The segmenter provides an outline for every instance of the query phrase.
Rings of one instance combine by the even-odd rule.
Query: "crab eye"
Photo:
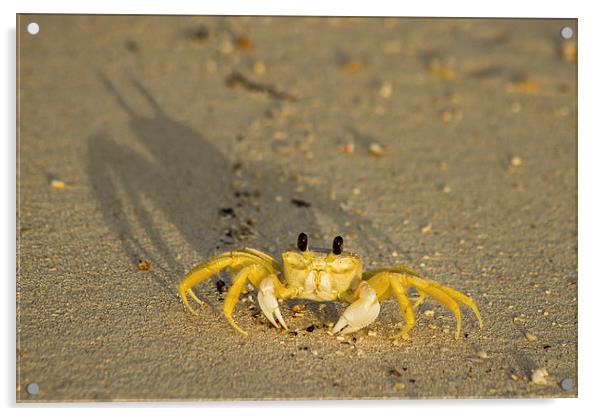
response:
[[[343,238],[340,236],[338,236],[334,238],[333,243],[333,253],[336,255],[338,255],[342,253],[343,243]]]
[[[297,246],[300,251],[304,252],[307,250],[308,242],[308,238],[306,234],[302,232],[302,233],[299,234],[297,241]]]

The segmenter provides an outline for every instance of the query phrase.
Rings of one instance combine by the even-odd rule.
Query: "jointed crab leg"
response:
[[[456,338],[459,338],[461,327],[461,318],[460,309],[456,301],[460,301],[471,309],[479,321],[480,327],[483,327],[481,316],[474,302],[468,297],[462,293],[433,281],[423,279],[418,277],[416,273],[409,269],[401,266],[392,268],[388,271],[383,269],[367,274],[364,278],[374,289],[377,292],[379,300],[385,299],[392,295],[395,296],[399,304],[401,313],[404,316],[405,324],[399,336],[405,335],[413,326],[415,322],[413,309],[422,303],[425,295],[428,295],[439,302],[454,314],[456,322]],[[411,286],[415,287],[419,294],[418,300],[412,306],[404,291]]]
[[[228,252],[214,257],[205,262],[198,265],[186,274],[181,281],[178,287],[179,293],[185,305],[193,315],[199,314],[190,306],[187,295],[190,295],[193,300],[200,304],[204,303],[192,292],[192,287],[202,282],[221,270],[226,267],[230,268],[234,271],[238,271],[242,268],[254,264],[260,266],[268,272],[273,273],[281,268],[278,263],[266,254],[256,250],[246,248],[246,249]],[[258,281],[251,283],[258,284]]]
[[[413,311],[415,306],[415,304],[413,308],[410,302],[406,295],[405,290],[402,286],[399,280],[394,276],[389,277],[389,283],[399,305],[400,310],[404,318],[405,324],[403,329],[397,336],[404,337],[411,329],[415,323],[415,319]],[[420,295],[424,298],[424,292]]]
[[[251,265],[240,270],[233,280],[232,286],[227,293],[224,302],[224,313],[229,323],[239,332],[244,335],[248,335],[248,333],[240,328],[235,322],[232,317],[233,311],[239,299],[242,290],[248,281],[257,281],[259,277],[263,276],[267,273],[264,269],[256,265]]]
[[[424,285],[425,284],[429,287],[438,289],[443,292],[455,301],[459,301],[463,304],[469,307],[477,318],[479,322],[480,329],[484,328],[481,316],[477,307],[473,300],[469,297],[456,290],[446,286],[440,284],[440,283],[433,281],[410,276],[407,277],[408,282],[419,290],[423,291],[430,295],[427,291],[420,287],[420,284]]]

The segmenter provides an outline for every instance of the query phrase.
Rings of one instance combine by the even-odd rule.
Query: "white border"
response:
[[[365,414],[373,409],[388,413],[405,412],[446,415],[521,414],[525,411],[550,414],[582,413],[595,405],[601,360],[596,352],[600,338],[597,322],[602,315],[594,303],[602,278],[596,256],[599,244],[601,210],[599,177],[602,160],[600,145],[600,77],[602,67],[600,59],[601,21],[590,1],[557,1],[533,2],[506,0],[497,2],[445,1],[394,2],[382,0],[358,1],[253,1],[249,0],[192,2],[183,0],[127,2],[120,0],[107,0],[92,2],[75,2],[63,0],[45,1],[22,0],[16,4],[2,4],[3,48],[1,117],[5,132],[0,153],[3,159],[0,184],[2,197],[2,236],[1,263],[4,267],[4,308],[2,354],[2,404],[7,408],[8,414],[42,412],[47,415],[79,414],[83,409],[90,414],[163,414],[174,411],[237,414],[241,412],[251,415],[326,413]],[[546,17],[579,18],[579,206],[579,399],[551,400],[507,400],[391,402],[300,402],[208,403],[183,407],[200,406],[201,409],[173,409],[173,404],[54,405],[42,406],[15,406],[14,345],[15,316],[14,305],[15,227],[15,111],[14,107],[15,87],[15,13],[53,13],[174,14],[220,14],[365,15],[496,17]]]

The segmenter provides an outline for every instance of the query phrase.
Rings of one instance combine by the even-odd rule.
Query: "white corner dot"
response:
[[[36,383],[29,383],[31,384],[27,384],[26,389],[27,392],[31,395],[36,395],[39,391],[39,385]]]
[[[560,32],[562,38],[567,40],[572,38],[573,36],[573,31],[571,27],[567,26],[566,26],[562,28]]]
[[[34,22],[32,22],[27,25],[27,32],[31,35],[35,35],[39,33],[40,28],[38,24]]]

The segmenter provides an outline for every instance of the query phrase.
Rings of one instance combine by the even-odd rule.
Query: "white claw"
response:
[[[275,327],[279,328],[279,326],[275,319],[276,318],[283,328],[289,330],[283,318],[279,308],[278,301],[274,294],[274,282],[269,278],[265,278],[260,282],[259,289],[257,296],[258,302],[262,311],[266,317]]]
[[[346,309],[334,327],[332,332],[335,334],[342,330],[342,334],[348,334],[356,331],[370,324],[376,320],[380,311],[380,306],[375,291],[366,283],[362,283],[362,287],[360,287],[360,297],[348,307]]]

